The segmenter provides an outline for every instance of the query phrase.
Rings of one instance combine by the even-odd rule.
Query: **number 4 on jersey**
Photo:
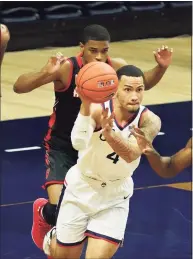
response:
[[[105,157],[108,157],[106,158],[113,160],[113,163],[116,164],[119,160],[119,155],[118,155],[114,152],[112,153],[111,153]]]

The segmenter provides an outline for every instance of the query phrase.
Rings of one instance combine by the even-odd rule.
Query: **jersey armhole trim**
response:
[[[138,123],[138,128],[142,127],[141,126],[141,121],[143,114],[149,110],[146,106],[143,111],[141,113]]]

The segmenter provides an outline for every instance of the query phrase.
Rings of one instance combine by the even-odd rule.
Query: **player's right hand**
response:
[[[102,111],[101,118],[101,122],[102,132],[105,133],[110,133],[112,129],[113,125],[113,123],[114,113],[111,113],[110,117],[109,115],[109,111],[107,107],[106,109]]]
[[[81,99],[82,105],[84,105],[86,107],[90,106],[92,102],[87,98],[84,97],[79,90],[79,89],[78,85],[75,89],[75,91],[80,99]]]
[[[58,52],[55,56],[50,57],[47,63],[41,70],[43,72],[47,72],[45,73],[52,74],[56,72],[56,71],[60,69],[61,65],[62,64],[69,58],[65,57],[64,57],[62,53]]]

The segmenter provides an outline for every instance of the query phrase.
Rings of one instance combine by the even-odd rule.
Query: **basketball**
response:
[[[112,98],[115,94],[117,90],[118,86],[118,80],[117,75],[115,71],[111,66],[106,63],[102,62],[92,62],[87,64],[79,71],[79,72],[76,79],[76,83],[79,93],[85,98],[89,100],[94,103],[102,103],[107,101]]]

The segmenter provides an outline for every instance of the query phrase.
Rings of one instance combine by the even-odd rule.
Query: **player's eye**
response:
[[[95,53],[99,52],[95,49],[91,49],[91,51],[90,49],[91,53]]]
[[[108,52],[108,49],[105,49],[101,52],[104,54]]]

